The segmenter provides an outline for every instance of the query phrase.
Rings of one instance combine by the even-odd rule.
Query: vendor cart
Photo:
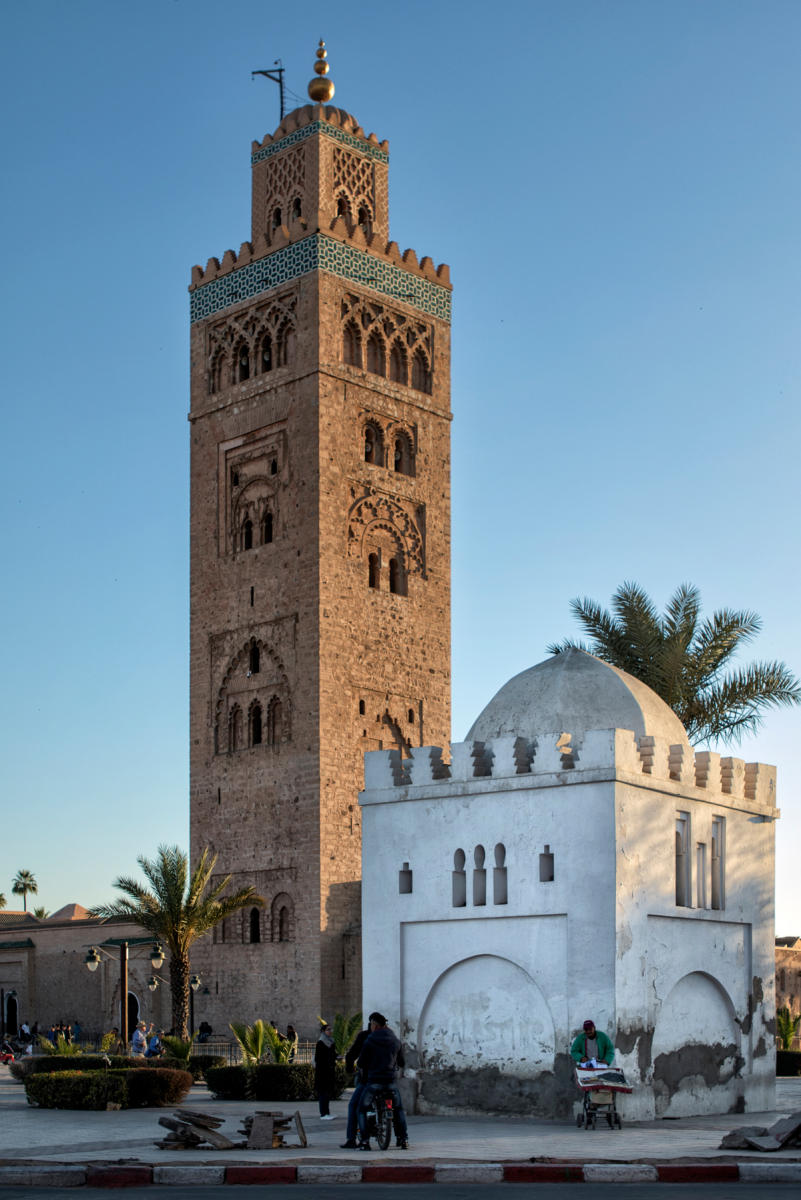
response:
[[[632,1088],[627,1084],[623,1071],[614,1067],[587,1068],[576,1066],[575,1070],[576,1080],[583,1097],[582,1111],[576,1117],[577,1127],[594,1130],[599,1115],[605,1117],[609,1128],[622,1129],[621,1117],[616,1108],[616,1096],[621,1093],[630,1095]]]

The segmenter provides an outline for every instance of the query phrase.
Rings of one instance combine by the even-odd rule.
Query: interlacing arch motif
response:
[[[342,360],[347,364],[364,368],[369,372],[428,394],[432,392],[433,374],[433,327],[412,317],[403,315],[378,304],[347,293],[341,303],[342,337]]]
[[[384,467],[399,474],[410,476],[416,476],[416,439],[414,430],[402,422],[388,422],[377,417],[372,413],[364,411],[360,415],[360,424],[363,442],[363,458],[365,462]]]
[[[232,499],[232,543],[235,553],[244,552],[273,541],[276,533],[276,511],[275,478],[256,476],[247,480],[241,488],[235,490]]]
[[[352,502],[348,517],[348,552],[350,557],[363,557],[371,551],[376,540],[383,540],[380,535],[385,534],[397,548],[404,578],[413,571],[425,577],[424,542],[422,530],[423,510],[418,507],[415,512],[411,504],[405,505],[391,497],[371,489]]]
[[[372,227],[376,207],[375,190],[375,169],[372,161],[343,148],[335,145],[333,149],[334,182],[333,189],[335,198],[337,202],[336,215],[344,215],[341,200],[347,204],[347,214],[351,219],[355,219],[369,231]]]
[[[239,316],[229,318],[208,331],[208,389],[210,394],[216,394],[234,384],[242,382],[288,364],[294,357],[297,295],[290,294]]]
[[[287,676],[280,659],[270,646],[258,638],[250,638],[229,663],[217,697],[215,717],[215,751],[219,754],[231,753],[251,747],[264,746],[277,746],[291,738],[290,694]],[[253,670],[254,662],[259,667]]]
[[[291,220],[303,215],[302,211],[305,188],[305,152],[303,146],[280,153],[269,161],[269,183],[266,190],[268,197],[265,212],[265,231],[269,242],[275,230],[282,225],[289,225]]]

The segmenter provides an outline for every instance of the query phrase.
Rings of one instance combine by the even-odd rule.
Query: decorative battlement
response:
[[[315,105],[306,105],[291,112],[285,117],[273,135],[266,135],[262,142],[253,141],[251,161],[253,166],[317,133],[331,138],[379,162],[388,163],[389,145],[387,141],[380,142],[374,132],[367,135],[354,118],[344,110],[329,106]]]
[[[298,220],[276,232],[269,248],[264,234],[253,243],[243,242],[238,255],[228,249],[222,259],[211,258],[204,271],[200,266],[193,267],[190,290],[190,320],[194,322],[314,270],[326,270],[356,285],[409,304],[430,315],[450,323],[451,313],[451,289],[449,269],[445,263],[436,267],[428,256],[419,261],[413,249],[407,249],[402,255],[396,242],[379,243],[378,234],[368,235],[358,226],[351,228],[342,216],[331,222],[330,232],[309,234],[305,222]]]
[[[525,776],[559,775],[563,783],[568,773],[615,768],[628,774],[647,776],[651,781],[662,780],[747,802],[776,816],[776,767],[727,757],[707,751],[694,752],[687,744],[670,745],[664,737],[644,736],[638,740],[630,730],[589,730],[574,744],[571,735],[564,732],[541,732],[531,740],[507,736],[484,742],[452,743],[450,763],[445,763],[441,747],[412,747],[409,758],[401,758],[399,750],[377,750],[365,754],[365,787],[362,803],[369,792],[400,788],[430,787],[445,782],[467,782],[482,778],[503,779]]]

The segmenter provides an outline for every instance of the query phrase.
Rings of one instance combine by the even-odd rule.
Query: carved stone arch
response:
[[[408,386],[408,357],[406,348],[401,338],[397,337],[393,339],[389,349],[389,365],[388,376],[391,381]]]
[[[414,435],[406,426],[398,424],[388,428],[387,435],[389,453],[388,458],[388,467],[398,473],[413,477],[416,473],[415,460],[416,460]]]
[[[354,500],[348,515],[348,555],[363,558],[369,551],[369,539],[378,531],[384,531],[392,537],[403,554],[405,569],[425,576],[424,543],[420,519],[422,512],[418,509],[417,520],[410,512],[411,505],[404,506],[392,497],[371,490]]]
[[[384,430],[382,424],[376,418],[369,416],[363,422],[364,461],[383,467],[385,462],[384,439]]]
[[[272,942],[290,942],[296,939],[294,904],[289,894],[283,892],[277,894],[272,902],[270,917],[271,938]]]
[[[253,537],[252,548],[275,539],[277,523],[277,507],[276,476],[259,475],[246,480],[233,494],[232,499],[231,530],[232,534],[231,540],[235,553],[247,549],[243,544],[242,531],[245,521],[249,519],[252,525]],[[271,516],[270,529],[270,538],[265,537],[265,517],[268,512]]]
[[[367,337],[365,365],[368,372],[382,377],[386,377],[386,346],[384,337],[377,322]]]
[[[230,364],[227,353],[224,347],[218,345],[213,351],[209,360],[208,383],[209,394],[215,394],[227,387],[231,372]]]
[[[281,741],[291,741],[291,724],[292,712],[289,682],[283,663],[271,645],[259,637],[247,639],[229,662],[218,691],[215,707],[215,742],[218,754],[228,751],[231,719],[237,708],[242,712],[243,748],[251,742],[253,705],[259,703],[261,710],[262,734],[260,745],[266,745],[265,726],[269,703],[276,697],[281,705]],[[254,646],[259,650],[259,673],[251,674],[249,669]]]
[[[361,368],[363,363],[362,348],[362,333],[355,319],[348,319],[343,327],[342,346],[343,361],[347,364]]]
[[[429,355],[425,351],[422,346],[418,345],[414,352],[412,359],[411,382],[412,389],[431,395],[432,387],[432,375]]]

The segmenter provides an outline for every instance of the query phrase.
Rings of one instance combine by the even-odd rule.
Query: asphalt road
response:
[[[535,1194],[537,1200],[699,1200],[765,1200],[766,1195],[771,1200],[798,1200],[798,1184],[701,1183],[675,1184],[658,1182],[645,1184],[538,1183],[458,1184],[395,1184],[271,1185],[266,1189],[270,1200],[389,1200],[400,1195],[412,1200],[501,1200]],[[184,1187],[185,1186],[125,1188],[123,1194],[126,1200],[231,1200],[232,1193],[246,1198],[256,1188],[222,1186]],[[0,1188],[0,1200],[54,1200],[55,1195],[80,1197],[86,1193],[84,1188],[60,1189],[25,1187]],[[120,1200],[121,1189],[91,1188],[91,1200]],[[266,1190],[263,1186],[258,1192],[263,1196]]]

